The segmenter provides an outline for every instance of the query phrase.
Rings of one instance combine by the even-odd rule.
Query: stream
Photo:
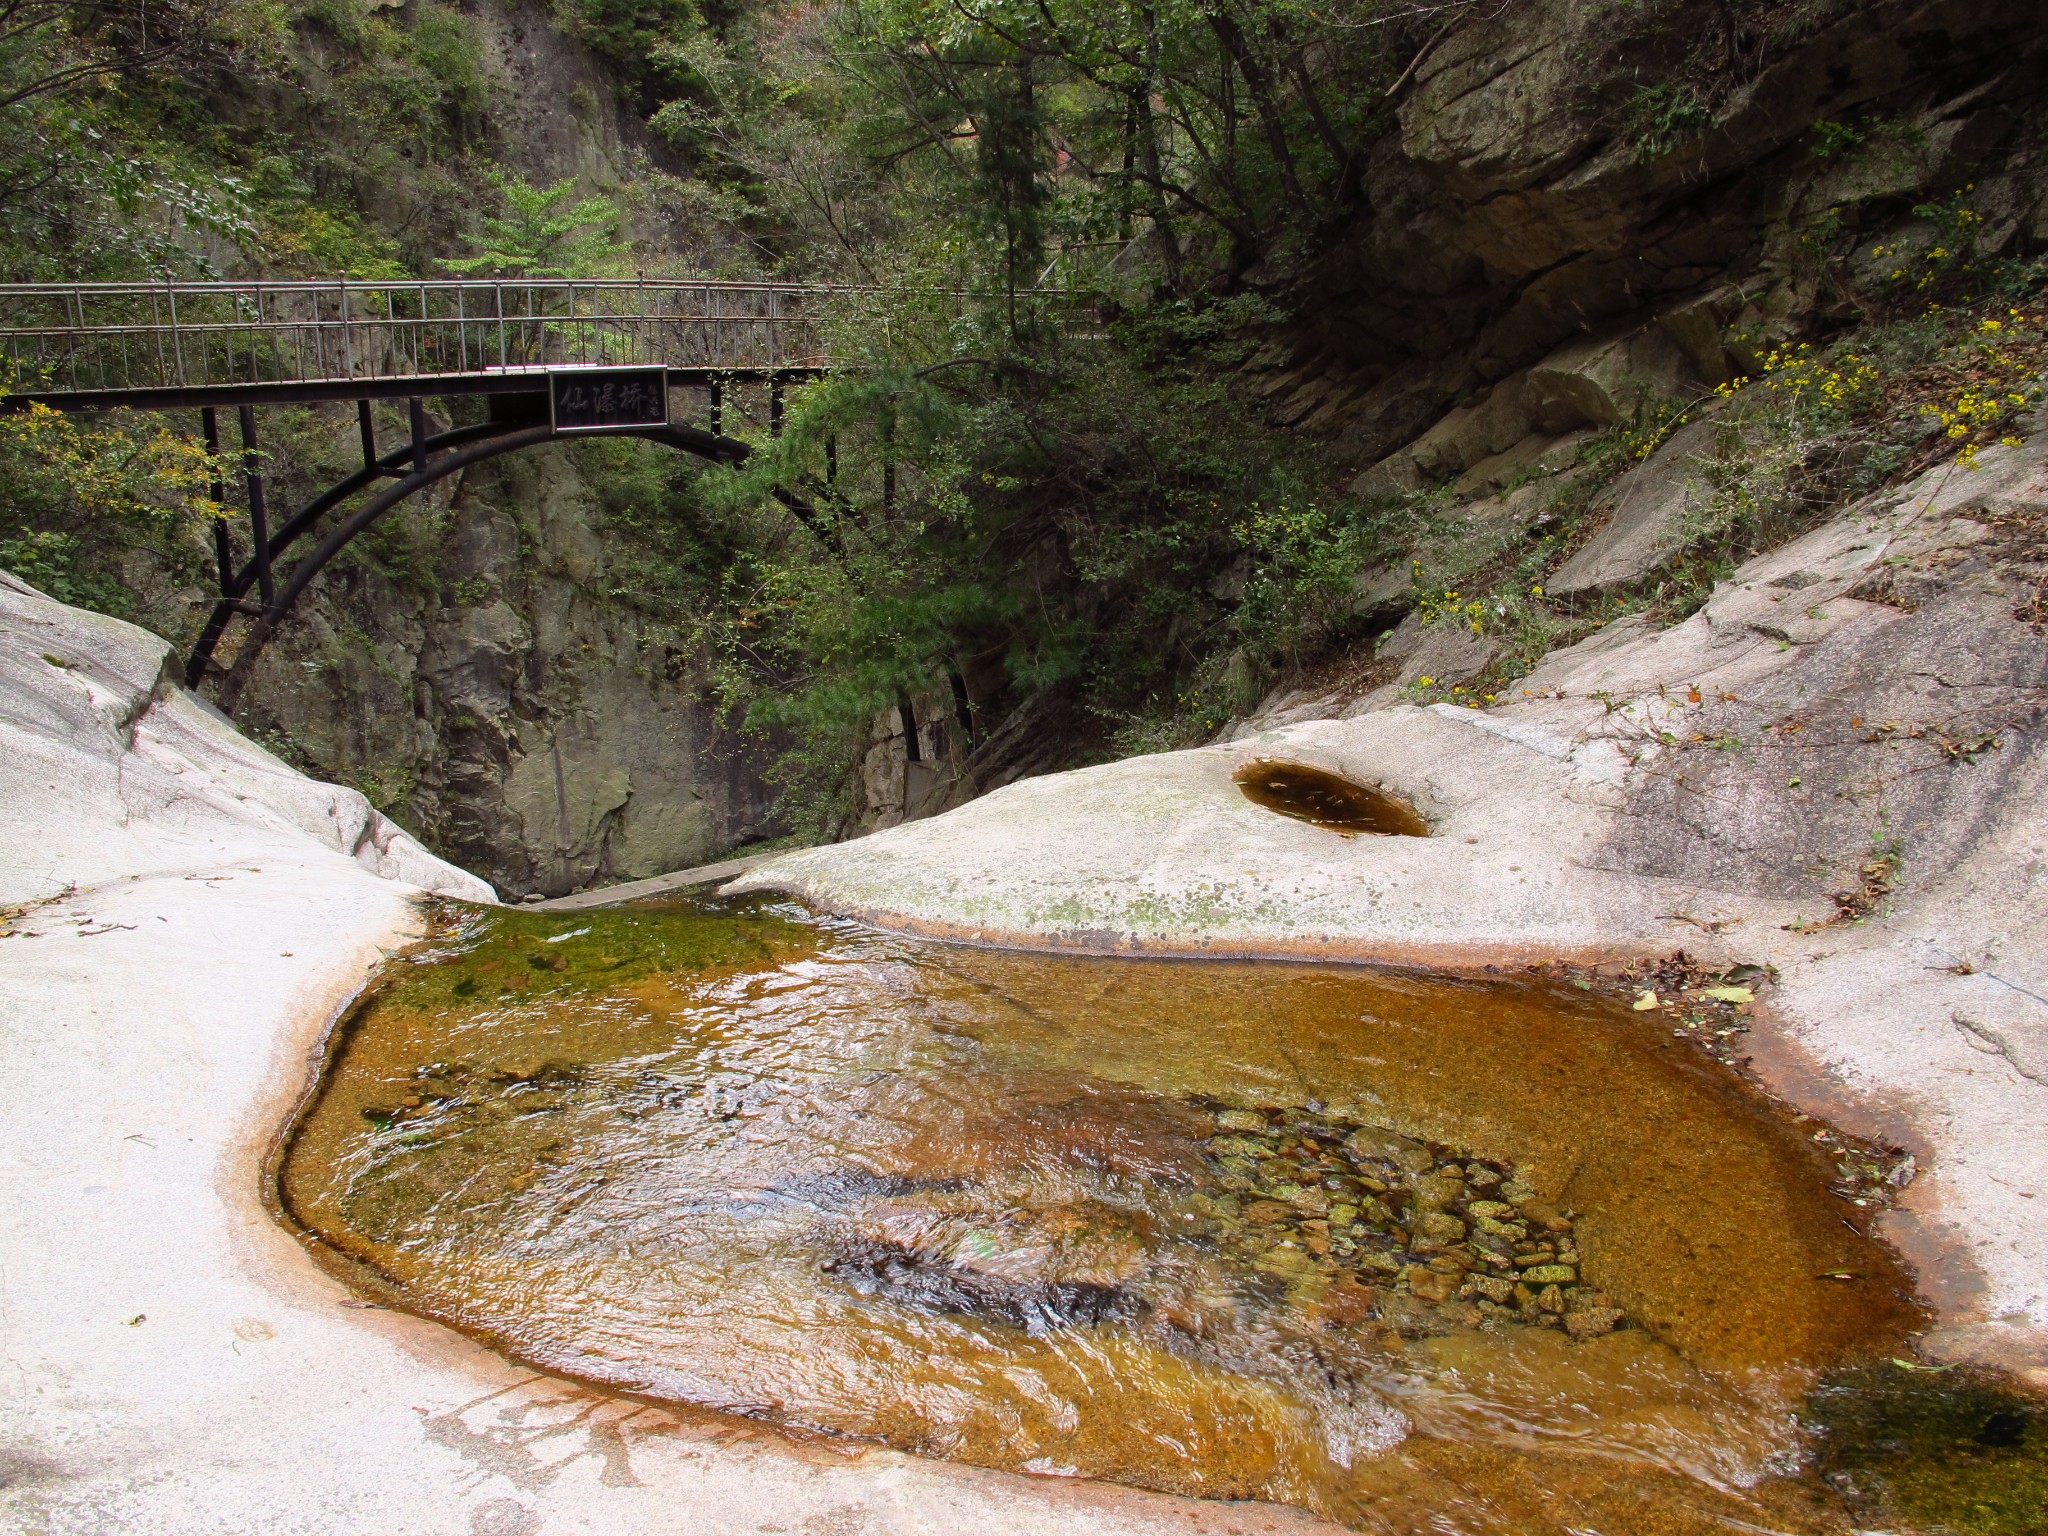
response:
[[[1894,1514],[1971,1455],[1997,1475],[1926,1507],[1983,1506],[1996,1518],[1950,1528],[2023,1534],[2048,1435],[2032,1406],[1900,1359],[1921,1320],[1908,1275],[1831,1183],[1838,1171],[1815,1131],[1637,1012],[1558,983],[1448,980],[1346,967],[1057,957],[915,942],[783,903],[677,900],[568,915],[437,907],[433,935],[355,1007],[275,1163],[277,1202],[303,1240],[360,1288],[546,1370],[664,1401],[1026,1474],[1101,1478],[1178,1495],[1291,1503],[1360,1531],[1485,1533],[1846,1532]]]

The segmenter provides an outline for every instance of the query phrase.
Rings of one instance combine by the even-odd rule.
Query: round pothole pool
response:
[[[1428,822],[1412,804],[1378,786],[1366,784],[1326,769],[1295,762],[1261,758],[1246,762],[1233,772],[1233,780],[1245,797],[1266,810],[1342,833],[1426,837],[1430,832]]]
[[[677,903],[567,915],[439,908],[439,932],[354,1009],[277,1159],[279,1206],[313,1251],[377,1298],[450,1324],[535,1367],[650,1397],[1017,1472],[1101,1478],[1193,1497],[1284,1501],[1365,1531],[1498,1533],[1849,1532],[1877,1475],[1837,1488],[1802,1405],[1846,1373],[1888,1371],[1919,1318],[1900,1267],[1828,1189],[1837,1169],[1803,1126],[1623,1007],[1563,987],[1447,982],[1335,967],[1064,958],[922,944],[779,904]],[[2016,1443],[2038,1471],[2040,1430],[2028,1418]]]

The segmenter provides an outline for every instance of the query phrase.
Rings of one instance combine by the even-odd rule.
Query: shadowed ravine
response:
[[[1849,1531],[1850,1512],[1819,1477],[1800,1409],[1823,1377],[1883,1364],[1918,1321],[1906,1276],[1827,1187],[1834,1169],[1802,1125],[1623,1008],[1561,988],[1455,982],[1306,966],[1059,959],[913,943],[787,907],[676,905],[564,915],[457,912],[355,1012],[279,1163],[280,1200],[309,1242],[368,1289],[541,1367],[623,1389],[992,1467],[1101,1478],[1188,1495],[1288,1501],[1368,1531]]]

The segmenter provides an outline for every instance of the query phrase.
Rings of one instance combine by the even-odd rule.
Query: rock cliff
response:
[[[1378,485],[1397,490],[1464,471],[1530,437],[1625,421],[1648,397],[1680,395],[1754,370],[1760,344],[1817,318],[1838,323],[1861,316],[1857,290],[1874,278],[1872,246],[1928,250],[1942,233],[1922,206],[1970,187],[1982,225],[1973,240],[1981,254],[2048,244],[2048,173],[2040,133],[2048,20],[2031,0],[1875,0],[1802,6],[1621,4],[1532,0],[1454,24],[1421,60],[1366,174],[1371,209],[1300,285],[1310,322],[1296,339],[1267,353],[1265,389],[1282,418],[1342,439],[1368,467],[1405,448],[1407,457],[1378,469]]]
[[[327,572],[260,662],[238,710],[242,723],[266,739],[284,739],[309,768],[361,786],[428,843],[513,895],[562,895],[588,885],[641,878],[701,863],[734,845],[778,831],[771,792],[758,773],[759,752],[719,725],[694,640],[619,596],[629,543],[608,534],[598,498],[566,453],[544,450],[509,458],[465,477],[449,504],[407,508],[380,558],[358,558]]]

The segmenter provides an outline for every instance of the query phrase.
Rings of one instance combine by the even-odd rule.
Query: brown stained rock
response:
[[[1327,1214],[1331,1205],[1328,1195],[1322,1190],[1317,1188],[1304,1188],[1296,1191],[1290,1198],[1288,1203],[1297,1211],[1319,1216]]]
[[[1515,1283],[1503,1277],[1475,1274],[1467,1278],[1463,1289],[1474,1296],[1483,1298],[1493,1303],[1504,1305],[1513,1301],[1516,1288]]]
[[[1416,1227],[1418,1236],[1437,1243],[1455,1243],[1463,1240],[1466,1234],[1465,1222],[1456,1217],[1439,1211],[1427,1211],[1419,1218]]]
[[[1322,1298],[1321,1309],[1323,1318],[1335,1326],[1350,1326],[1365,1322],[1374,1316],[1378,1302],[1378,1293],[1373,1286],[1346,1275],[1333,1282]]]
[[[1404,1274],[1404,1280],[1410,1292],[1418,1299],[1435,1302],[1450,1301],[1459,1288],[1460,1280],[1458,1276],[1419,1266],[1411,1266]]]

